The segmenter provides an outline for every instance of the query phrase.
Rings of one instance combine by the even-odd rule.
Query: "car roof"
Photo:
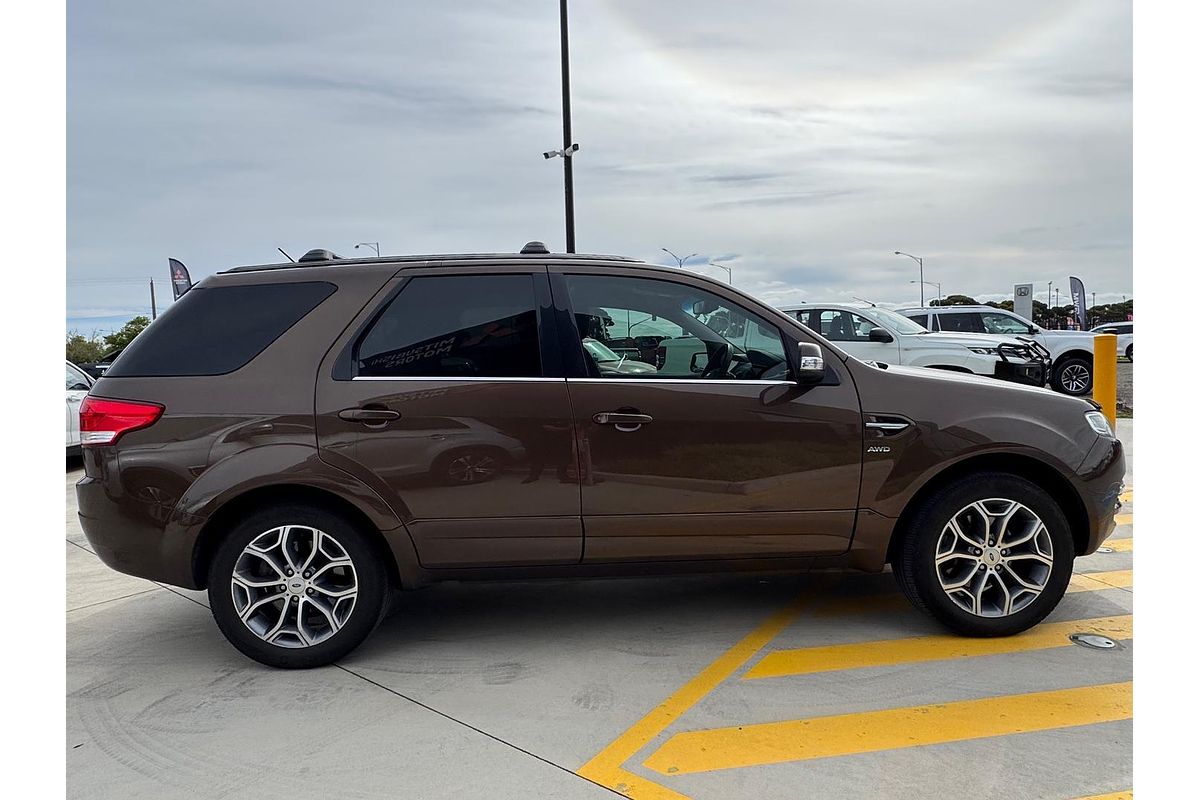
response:
[[[310,251],[298,261],[266,264],[237,266],[223,271],[217,274],[238,273],[285,269],[301,269],[313,267],[377,265],[382,267],[415,266],[459,265],[464,262],[481,261],[512,263],[521,263],[531,260],[545,262],[603,262],[623,264],[645,264],[641,260],[615,255],[545,253],[473,253],[404,255],[357,258],[343,258],[329,251]]]
[[[778,310],[786,312],[813,309],[829,309],[853,311],[862,311],[877,307],[870,305],[864,304],[833,302],[827,302],[813,301],[799,304],[775,306]]]
[[[974,304],[972,305],[930,306],[904,307],[895,309],[898,313],[915,312],[934,312],[968,310],[977,310],[998,311],[1010,314],[1015,314],[1015,312],[1005,309],[981,304]]]

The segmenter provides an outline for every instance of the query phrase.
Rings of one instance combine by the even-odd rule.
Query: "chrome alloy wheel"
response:
[[[1084,364],[1070,364],[1064,368],[1061,374],[1060,379],[1063,386],[1067,391],[1074,393],[1083,393],[1087,388],[1090,378],[1090,371]]]
[[[281,647],[302,648],[317,644],[336,634],[345,624],[353,612],[358,592],[357,576],[352,561],[343,547],[333,536],[311,527],[296,525],[285,525],[264,532],[246,545],[235,564],[230,586],[235,610],[242,622],[262,640]]]
[[[971,614],[984,617],[1004,617],[1018,612],[1034,601],[1046,587],[1055,561],[1050,533],[1041,519],[1028,507],[1009,499],[993,498],[974,502],[954,514],[945,526],[937,541],[935,567],[941,587],[955,604]]]
[[[474,483],[489,480],[498,473],[498,464],[493,456],[482,453],[465,453],[450,461],[447,467],[447,474],[452,481],[458,483]]]

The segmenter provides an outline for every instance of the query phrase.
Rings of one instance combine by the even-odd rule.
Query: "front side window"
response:
[[[941,331],[948,332],[986,333],[979,312],[962,312],[960,313],[945,313],[937,315]]]
[[[817,323],[814,329],[819,331],[828,340],[836,342],[864,342],[869,341],[869,334],[872,327],[877,327],[875,323],[859,315],[848,311],[831,309],[810,312],[810,317]]]
[[[456,276],[421,276],[412,278],[373,323],[356,348],[357,375],[365,377],[472,377],[491,378],[536,377],[541,375],[536,305],[532,275],[460,275]]]
[[[90,387],[90,380],[80,371],[68,364],[65,366],[66,370],[66,391],[87,391]]]
[[[1029,335],[1029,325],[1019,319],[1002,314],[985,312],[980,314],[981,320],[985,333],[1015,335]]]
[[[630,378],[678,378],[787,380],[788,368],[782,336],[776,327],[748,310],[704,290],[664,280],[613,276],[567,275],[565,279],[589,374],[595,377]]]

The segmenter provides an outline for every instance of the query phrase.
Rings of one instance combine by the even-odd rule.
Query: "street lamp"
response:
[[[942,296],[941,282],[929,282],[910,280],[909,283],[912,284],[919,283],[923,283],[926,285],[935,286],[937,287],[938,297],[939,304],[940,304]]]
[[[544,159],[562,157],[564,164],[564,210],[567,253],[575,253],[575,235],[573,185],[573,156],[580,146],[572,141],[571,122],[569,64],[568,19],[567,0],[560,0],[560,43],[563,144],[562,149],[543,152]]]
[[[729,285],[732,285],[732,272],[731,268],[723,264],[717,263],[719,262],[709,261],[708,265],[720,268],[726,271],[727,275],[727,281]]]
[[[371,248],[376,252],[376,257],[380,257],[380,250],[378,242],[360,242],[354,246],[354,249],[358,249],[362,246],[366,246]]]
[[[925,283],[923,279],[923,259],[919,257],[900,251],[894,251],[894,255],[903,255],[912,259],[918,263],[919,267],[919,283],[921,284],[920,293],[921,300],[920,304],[921,308],[925,306],[924,295],[924,287]]]
[[[672,256],[677,262],[679,268],[682,268],[684,263],[690,259],[697,256],[699,253],[694,253],[682,258],[677,255],[665,247],[662,250]]]

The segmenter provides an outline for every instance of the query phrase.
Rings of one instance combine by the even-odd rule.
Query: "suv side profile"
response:
[[[1089,395],[1092,389],[1094,350],[1094,334],[1090,332],[1045,329],[1010,311],[985,305],[955,305],[918,308],[896,309],[899,313],[923,325],[932,331],[957,332],[985,335],[991,338],[1018,337],[1032,340],[1048,351],[1052,362],[1050,384],[1056,391],[1075,396]]]
[[[1043,620],[1064,594],[1076,556],[1093,552],[1112,530],[1124,472],[1123,448],[1092,404],[1035,388],[952,373],[863,363],[784,314],[714,279],[616,257],[553,255],[531,245],[521,253],[340,259],[318,250],[293,263],[236,268],[205,278],[146,329],[93,387],[79,414],[86,475],[77,484],[81,525],[98,556],[118,571],[208,592],[215,622],[235,648],[264,664],[297,669],[331,663],[361,643],[385,616],[394,589],[412,589],[435,581],[741,570],[799,570],[818,564],[877,571],[890,564],[909,600],[954,631],[971,636],[1012,635]],[[670,323],[697,345],[678,372],[602,367],[584,341],[619,342]]]

